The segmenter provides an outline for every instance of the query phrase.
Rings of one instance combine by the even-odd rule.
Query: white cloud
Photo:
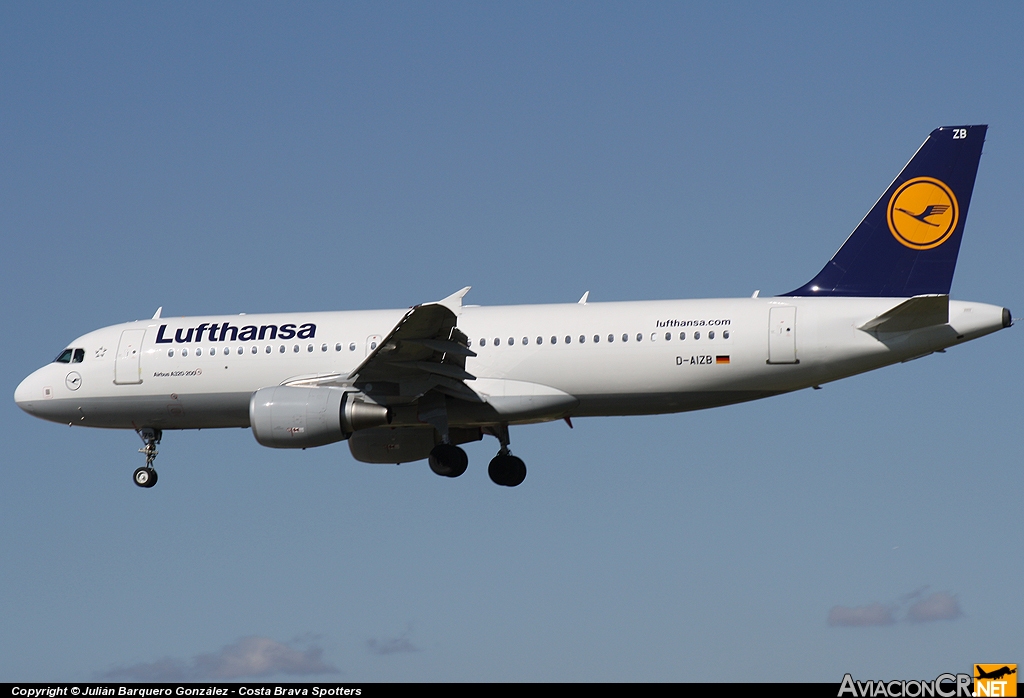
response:
[[[962,615],[957,598],[947,592],[935,592],[910,606],[907,613],[907,620],[918,623],[942,620],[953,620]]]
[[[954,620],[962,615],[957,598],[948,592],[935,592],[926,596],[927,584],[901,597],[898,602],[888,605],[877,602],[869,605],[854,607],[835,606],[830,610],[827,623],[831,626],[840,626],[855,627],[891,625],[901,621],[921,623],[943,620]]]
[[[276,674],[303,675],[313,675],[339,672],[337,668],[322,660],[323,649],[315,646],[303,651],[261,636],[249,636],[225,646],[217,652],[197,655],[190,662],[169,658],[114,669],[102,674],[100,678],[111,680],[131,680],[156,682],[177,681],[228,680],[246,677],[264,677]]]
[[[833,626],[861,627],[866,626],[881,626],[895,624],[894,608],[878,603],[874,603],[866,606],[854,607],[834,606],[830,611],[828,617],[828,625]]]

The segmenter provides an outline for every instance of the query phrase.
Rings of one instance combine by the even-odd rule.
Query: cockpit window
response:
[[[83,362],[85,354],[85,350],[81,348],[75,348],[72,363],[79,363]]]
[[[64,350],[54,361],[60,363],[70,363],[73,355],[73,349],[68,348]]]

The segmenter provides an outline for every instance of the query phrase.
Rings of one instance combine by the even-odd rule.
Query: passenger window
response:
[[[685,340],[686,338],[686,333],[684,332],[680,332],[679,339],[681,340]]]
[[[241,346],[239,346],[237,352],[240,355],[244,354],[243,353],[243,347]]]
[[[540,336],[538,336],[536,340],[536,342],[538,345],[542,345],[543,343],[543,338]]]
[[[550,342],[552,345],[557,344],[557,337],[553,336],[550,338]]]
[[[479,344],[482,347],[486,346],[487,341],[483,338],[481,338]]]
[[[251,353],[255,355],[258,351],[258,347],[257,346],[253,346],[251,352]]]
[[[636,340],[639,342],[642,341],[643,336],[642,333],[638,333],[636,336]]]
[[[279,349],[279,353],[285,353],[286,349],[286,346],[284,345],[280,345]]]
[[[328,349],[328,347],[326,343],[323,343],[321,349],[322,352],[326,352]]]
[[[85,350],[81,348],[76,348],[74,351],[74,355],[71,363],[80,363],[84,361]]]
[[[514,344],[514,339],[513,337],[509,337],[508,340],[508,344],[509,346],[513,346]]]
[[[723,339],[729,339],[730,335],[730,334],[729,330],[725,330],[724,332],[723,330]]]
[[[571,338],[570,336],[566,336],[565,338],[565,342],[566,344],[570,344],[571,342]]]
[[[614,336],[613,334],[609,334],[608,337],[608,341],[609,343],[613,343],[614,341]]]
[[[699,340],[700,338],[700,333],[699,331],[695,331],[693,336],[694,340]]]
[[[665,337],[666,341],[670,341],[672,339],[672,335],[671,332],[666,332]]]
[[[170,358],[174,356],[174,351],[173,349],[169,349],[167,354],[169,358]]]
[[[64,350],[54,361],[60,363],[70,363],[73,355],[73,350],[69,348]]]
[[[269,345],[267,345],[265,350],[267,354],[270,354],[272,351],[272,347]]]
[[[335,347],[335,351],[339,353],[342,349],[342,347],[341,343],[336,343]]]
[[[600,341],[600,336],[595,334],[593,340],[596,344],[597,343]]]
[[[356,344],[354,343],[350,343],[349,348],[350,351],[355,351],[356,348]]]
[[[187,348],[183,348],[182,351],[182,357],[186,357],[188,356],[188,352]]]
[[[628,334],[625,334],[625,332],[622,336],[622,341],[624,342],[628,342]]]
[[[314,348],[313,343],[312,345],[311,343],[307,345],[307,352],[312,352]]]
[[[528,337],[523,336],[522,342],[524,346],[528,345],[529,342]]]
[[[585,337],[584,335],[580,335],[579,340],[580,344],[585,343]]]
[[[709,331],[708,336],[709,339],[712,340],[715,338],[715,333],[712,329],[712,331]]]
[[[295,353],[299,352],[299,344],[298,346],[297,344],[293,346],[293,353]]]
[[[499,338],[495,337],[493,340],[493,345],[496,347],[500,345],[500,341]]]

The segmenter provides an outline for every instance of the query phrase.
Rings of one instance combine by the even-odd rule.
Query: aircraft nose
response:
[[[35,372],[20,382],[15,391],[14,396],[15,403],[23,410],[31,414],[34,412],[33,407],[33,402],[43,396],[39,392]]]

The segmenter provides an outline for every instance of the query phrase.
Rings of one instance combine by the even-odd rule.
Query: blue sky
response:
[[[87,330],[151,315],[161,305],[166,315],[407,307],[473,285],[466,302],[485,304],[620,300],[783,293],[804,283],[825,263],[928,134],[938,125],[991,124],[952,291],[955,297],[1003,305],[1023,314],[1021,222],[1024,9],[1017,4],[538,4],[5,3],[0,9],[0,284],[6,390]],[[61,428],[0,401],[0,618],[0,680],[271,678],[332,681],[811,680],[926,678],[981,662],[1022,661],[1020,524],[1022,384],[1018,330],[1012,329],[932,357],[772,400],[683,415],[593,419],[513,429],[513,448],[531,467],[526,484],[513,490],[492,485],[483,467],[496,450],[493,439],[468,446],[470,470],[458,480],[439,479],[422,463],[398,467],[357,464],[343,444],[295,453],[264,449],[241,430],[168,433],[160,448],[160,485],[140,492],[129,477],[141,461],[134,433]]]

